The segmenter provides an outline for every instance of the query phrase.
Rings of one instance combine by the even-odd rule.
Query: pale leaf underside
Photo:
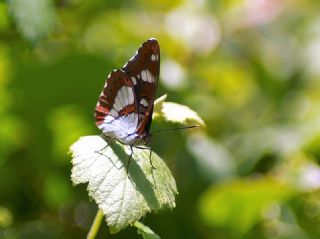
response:
[[[183,124],[187,125],[194,124],[204,127],[205,127],[205,123],[197,113],[188,107],[184,105],[179,104],[172,102],[166,102],[167,95],[164,95],[155,100],[154,105],[154,118],[158,117],[162,118],[166,121],[171,122]]]
[[[164,207],[175,208],[175,194],[177,194],[177,190],[175,181],[170,171],[162,159],[153,152],[151,156],[152,166],[150,163],[149,149],[143,149],[133,148],[133,154],[127,173],[127,163],[131,152],[129,147],[116,142],[110,143],[108,147],[106,141],[99,136],[84,136],[71,146],[72,160],[73,165],[71,178],[74,184],[84,183],[88,183],[88,190],[89,194],[96,202],[104,214],[111,231],[116,232],[122,229],[138,220],[148,212],[152,211],[156,211]]]

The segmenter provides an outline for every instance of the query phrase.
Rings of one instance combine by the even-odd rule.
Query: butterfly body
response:
[[[95,111],[95,119],[97,127],[102,131],[104,137],[115,139],[124,144],[134,146],[147,144],[150,140],[151,136],[149,132],[152,120],[153,106],[160,68],[160,49],[156,39],[149,39],[141,45],[137,52],[121,69],[112,71],[109,75],[98,101]]]

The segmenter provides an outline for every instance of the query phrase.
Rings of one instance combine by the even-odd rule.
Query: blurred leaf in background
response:
[[[219,185],[219,187],[214,187],[210,189],[204,194],[200,200],[200,204],[199,209],[204,221],[209,225],[214,226],[218,226],[229,227],[231,233],[236,238],[249,231],[260,219],[262,211],[281,203],[292,196],[293,192],[288,186],[282,185],[276,181],[266,178],[264,179],[256,179],[240,180]]]
[[[9,10],[10,10],[18,29],[19,29],[24,37],[29,41],[34,42],[42,38],[47,36],[53,29],[56,20],[54,7],[51,0],[8,0]]]

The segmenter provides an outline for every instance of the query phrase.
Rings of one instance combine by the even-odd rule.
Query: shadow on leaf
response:
[[[157,198],[155,193],[156,179],[152,177],[155,183],[153,185],[148,179],[146,173],[137,162],[143,160],[142,164],[149,163],[149,157],[147,163],[145,159],[144,160],[138,157],[140,156],[143,157],[147,156],[142,152],[144,149],[133,148],[132,158],[128,166],[128,176],[132,183],[135,187],[141,194],[144,198],[150,208],[156,210],[160,208],[160,205]],[[109,145],[118,158],[122,163],[123,170],[127,170],[127,168],[125,168],[130,157],[130,154],[125,153],[124,147],[128,147],[118,144],[120,143],[112,143]],[[157,169],[152,169],[151,172],[152,176],[153,176],[153,171]],[[152,167],[150,164],[150,169]],[[142,165],[145,166],[147,165]]]

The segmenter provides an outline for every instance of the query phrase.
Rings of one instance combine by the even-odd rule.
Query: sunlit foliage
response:
[[[106,77],[112,69],[121,67],[143,41],[151,37],[157,38],[161,47],[161,73],[157,96],[168,94],[167,100],[189,106],[205,121],[206,127],[200,130],[165,132],[154,135],[151,148],[166,161],[176,180],[179,193],[175,210],[147,216],[143,221],[162,238],[217,238],[224,239],[279,238],[316,239],[320,237],[320,45],[319,3],[315,0],[267,0],[216,1],[202,0],[149,1],[145,0],[92,0],[9,0],[0,2],[0,234],[0,238],[84,238],[96,212],[96,206],[87,200],[85,187],[74,188],[70,180],[71,163],[67,153],[69,145],[82,135],[100,134],[94,125],[93,110]],[[130,227],[111,238],[142,238]],[[170,123],[153,122],[152,129],[163,129],[176,127]],[[99,233],[98,238],[110,237],[105,224]]]

